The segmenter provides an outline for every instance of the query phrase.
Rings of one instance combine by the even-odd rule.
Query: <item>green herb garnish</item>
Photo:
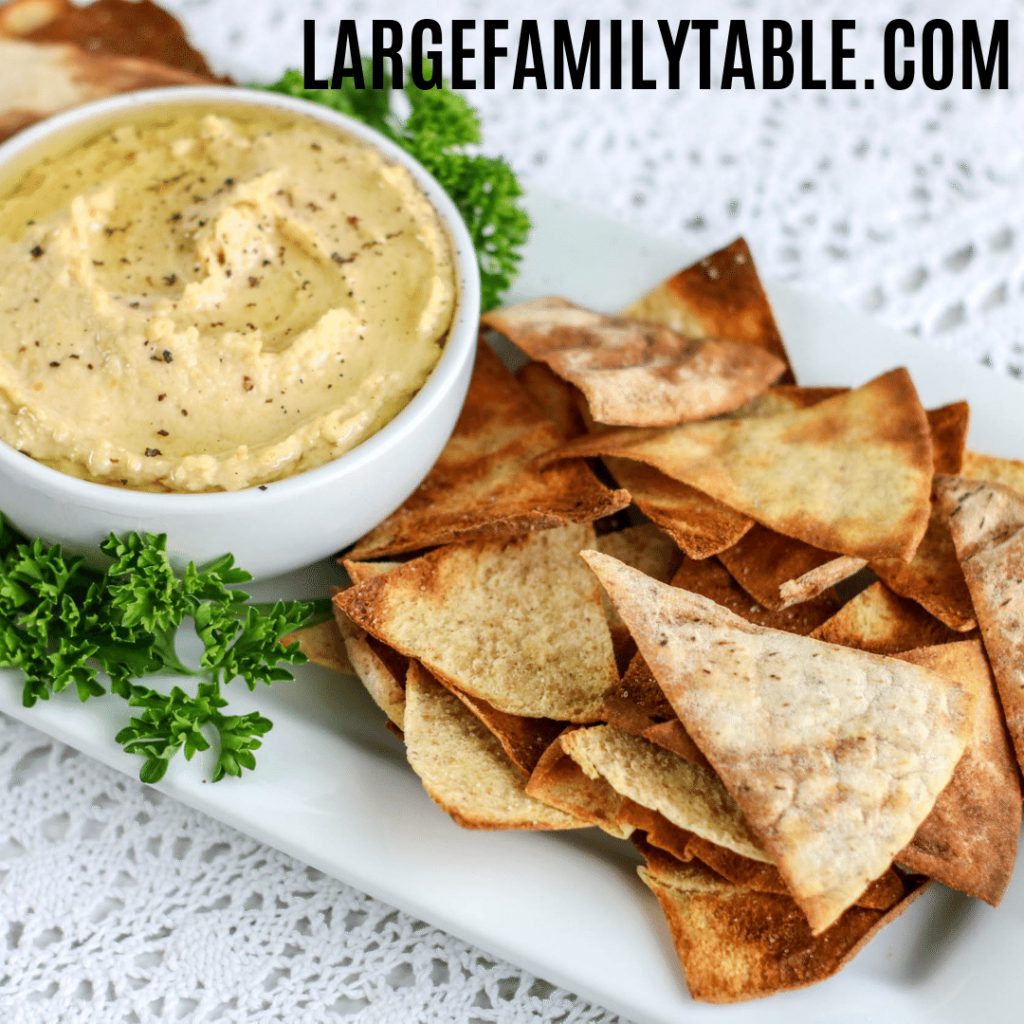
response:
[[[479,116],[465,98],[446,87],[423,89],[407,84],[403,91],[411,109],[408,117],[401,121],[392,109],[390,76],[383,75],[383,89],[369,87],[374,78],[371,61],[363,60],[365,89],[356,88],[351,78],[344,79],[339,89],[305,89],[301,71],[289,70],[280,81],[263,88],[317,102],[366,123],[408,151],[438,180],[460,211],[476,249],[480,269],[483,311],[496,307],[515,277],[522,248],[531,227],[528,215],[518,202],[523,190],[507,162],[466,151],[481,142]]]
[[[0,667],[19,668],[24,674],[23,703],[27,708],[74,684],[82,701],[107,693],[100,674],[108,676],[112,693],[145,710],[116,735],[125,751],[145,757],[139,778],[150,784],[163,778],[171,758],[182,748],[186,759],[211,746],[209,735],[215,734],[220,747],[212,781],[256,767],[254,753],[273,724],[260,714],[228,715],[220,686],[240,676],[250,688],[293,677],[281,664],[306,662],[296,643],[284,648],[281,637],[318,617],[327,618],[326,602],[280,602],[268,607],[248,604],[248,595],[234,587],[253,578],[226,555],[200,570],[190,562],[182,578],[176,577],[166,554],[166,535],[130,533],[119,539],[112,534],[100,549],[114,560],[105,573],[89,568],[80,558],[65,556],[60,547],[25,539],[0,518]],[[198,670],[184,665],[174,650],[175,635],[186,618],[191,618],[204,649]],[[176,685],[168,695],[134,681],[158,673],[198,678],[195,697]]]

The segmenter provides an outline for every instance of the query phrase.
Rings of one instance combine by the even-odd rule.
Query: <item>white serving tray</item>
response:
[[[158,789],[320,869],[640,1024],[699,1022],[770,1024],[961,1022],[981,1018],[988,1024],[1023,1019],[1024,881],[1017,877],[998,911],[936,884],[838,976],[810,989],[728,1007],[692,1003],[657,902],[636,876],[633,847],[592,829],[578,834],[478,833],[461,830],[428,799],[377,709],[355,679],[300,665],[295,680],[250,694],[240,682],[226,688],[234,711],[261,710],[276,723],[258,754],[258,769],[241,779],[208,784],[209,762],[176,760]],[[861,315],[780,285],[769,291],[800,384],[859,384],[894,366],[907,365],[927,407],[967,398],[972,408],[971,446],[981,451],[1024,458],[1024,389],[1016,382],[891,330]],[[513,301],[553,293],[612,312],[701,254],[585,212],[538,193],[528,200],[536,224]],[[99,699],[82,705],[70,690],[29,710],[20,706],[20,680],[10,671],[0,673],[0,709],[127,774],[137,776],[142,759],[125,755],[112,740],[128,712],[121,699]],[[341,572],[326,563],[251,588],[259,600],[325,596]]]

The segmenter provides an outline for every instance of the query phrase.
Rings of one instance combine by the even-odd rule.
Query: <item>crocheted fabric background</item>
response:
[[[1024,360],[1024,107],[1020,89],[996,90],[816,91],[700,91],[686,62],[680,91],[512,91],[509,68],[493,90],[470,93],[485,120],[485,151],[504,154],[528,183],[631,224],[709,251],[742,232],[749,239],[764,277],[787,280],[1018,377]],[[90,760],[22,724],[0,720],[0,963],[0,1017],[9,1022],[148,1021],[500,1022],[608,1020],[608,1013],[376,901]],[[647,71],[664,68],[656,18],[678,19],[680,5],[641,0],[592,0],[586,5],[497,0],[392,1],[384,12],[369,0],[332,4],[319,0],[165,0],[220,69],[242,80],[270,80],[302,59],[302,18],[317,18],[318,54],[329,64],[338,18],[384,14],[409,26],[419,17],[509,18],[516,39],[515,15],[541,19],[644,18]],[[858,78],[882,74],[874,60],[887,19],[904,16],[920,27],[933,16],[959,23],[965,8],[949,0],[922,2],[791,0],[782,6],[756,0],[687,5],[686,15],[719,19],[812,18],[823,26],[831,18],[857,18]],[[985,17],[1010,19],[1010,53],[1022,52],[1024,16],[1012,0],[986,0]]]

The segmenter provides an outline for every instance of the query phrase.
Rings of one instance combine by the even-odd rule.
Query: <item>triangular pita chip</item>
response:
[[[358,627],[335,603],[335,620],[353,670],[375,702],[387,716],[389,722],[399,731],[403,730],[405,706],[405,680],[410,660],[387,647]]]
[[[817,934],[830,926],[891,863],[894,855],[907,845],[945,787],[965,747],[972,725],[972,695],[966,688],[920,667],[750,624],[704,598],[654,581],[599,552],[582,553],[607,589],[679,718],[732,794]]]
[[[960,401],[927,412],[932,438],[934,472],[944,474],[955,474],[960,473],[966,450],[966,441],[970,420],[970,409],[968,403]]]
[[[581,548],[594,543],[593,529],[583,524],[537,532],[507,541],[480,541],[446,546],[336,595],[334,601],[362,628],[405,655],[419,659],[432,672],[458,688],[512,714],[580,722],[597,721],[606,698],[618,682],[610,634],[602,610],[600,588],[577,555]]]
[[[769,417],[686,424],[662,430],[619,429],[570,441],[549,457],[611,455],[644,461],[780,532],[825,550],[862,558],[894,557],[910,560],[927,527],[933,466],[929,425],[906,370],[899,368],[855,390],[800,411]]]
[[[715,337],[731,339],[762,348],[784,361],[788,369],[782,381],[790,384],[794,378],[780,334],[748,247],[743,238],[738,238],[725,249],[715,252],[670,278],[623,310],[624,315],[665,324],[687,337]]]
[[[783,361],[762,348],[719,338],[687,338],[665,325],[628,318],[606,316],[583,308],[561,298],[546,297],[484,313],[481,322],[505,335],[532,358],[546,362],[556,374],[578,387],[585,396],[593,419],[606,425],[665,426],[702,419],[732,411],[764,391],[786,369]]]
[[[562,747],[590,778],[603,777],[617,793],[661,814],[671,823],[752,859],[770,862],[736,802],[714,772],[696,765],[642,738],[611,726],[601,725],[564,734],[561,739]]]
[[[976,696],[973,733],[951,779],[910,844],[896,856],[900,864],[997,906],[1010,881],[1016,859],[1022,816],[1020,777],[990,669],[980,641],[975,640],[910,651],[896,657],[923,665],[973,688]]]
[[[936,478],[936,490],[941,505],[948,514],[954,543],[967,582],[1019,765],[1024,765],[1024,495],[1002,484],[968,480],[960,477],[942,476]]]
[[[831,976],[847,964],[881,928],[896,918],[925,888],[917,878],[910,893],[888,911],[852,907],[824,934],[813,934],[797,904],[788,896],[756,892],[726,880],[697,861],[683,863],[635,839],[648,864],[638,869],[641,878],[657,896],[670,926],[676,951],[685,971],[688,986],[694,999],[717,1003],[738,1002],[811,985]]]
[[[453,434],[430,473],[414,494],[393,514],[362,538],[348,555],[349,559],[374,559],[462,540],[519,535],[528,531],[594,520],[625,507],[629,502],[628,493],[605,489],[582,461],[542,470],[531,460],[556,444],[562,437],[555,425],[543,414],[487,345],[481,342],[465,405]]]
[[[844,605],[834,616],[810,633],[813,638],[882,655],[892,655],[917,648],[965,640],[965,634],[953,631],[915,602],[899,596],[880,581],[870,586]]]
[[[587,823],[532,798],[525,793],[526,779],[508,758],[498,741],[459,699],[433,679],[414,661],[410,666],[406,684],[405,739],[409,762],[432,799],[464,828],[487,830],[520,829],[552,830],[584,827]]]

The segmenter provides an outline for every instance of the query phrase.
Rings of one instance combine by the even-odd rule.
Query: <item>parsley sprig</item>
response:
[[[143,711],[115,736],[126,751],[145,757],[139,778],[150,784],[162,779],[172,757],[182,750],[186,759],[211,746],[210,735],[215,735],[219,751],[212,781],[256,767],[254,753],[273,724],[257,712],[242,716],[228,714],[221,686],[240,676],[249,688],[293,678],[281,664],[306,662],[296,643],[284,648],[279,638],[317,617],[326,617],[324,602],[278,602],[270,606],[248,604],[248,595],[236,586],[253,578],[227,555],[200,569],[190,562],[181,578],[174,573],[166,552],[166,535],[129,533],[120,539],[112,534],[100,549],[114,561],[104,573],[88,567],[81,558],[65,555],[59,546],[26,539],[0,518],[0,666],[20,669],[24,675],[23,703],[27,708],[73,685],[82,701],[107,693],[100,676],[108,677],[111,692]],[[191,618],[204,648],[198,670],[185,666],[175,651],[175,637],[186,618]],[[195,696],[177,685],[167,694],[140,684],[139,678],[158,673],[198,678]]]
[[[357,88],[352,78],[345,78],[338,89],[305,89],[301,72],[291,69],[277,82],[264,88],[316,102],[358,119],[391,139],[422,163],[448,193],[464,219],[476,250],[480,269],[483,311],[496,307],[516,276],[521,251],[531,227],[528,215],[518,202],[523,190],[510,166],[502,159],[483,156],[471,151],[481,140],[479,116],[465,98],[447,87],[423,89],[407,83],[403,90],[411,111],[403,121],[392,110],[390,77],[382,75],[383,88],[373,89],[370,84],[374,80],[372,62],[363,60],[364,89]]]

